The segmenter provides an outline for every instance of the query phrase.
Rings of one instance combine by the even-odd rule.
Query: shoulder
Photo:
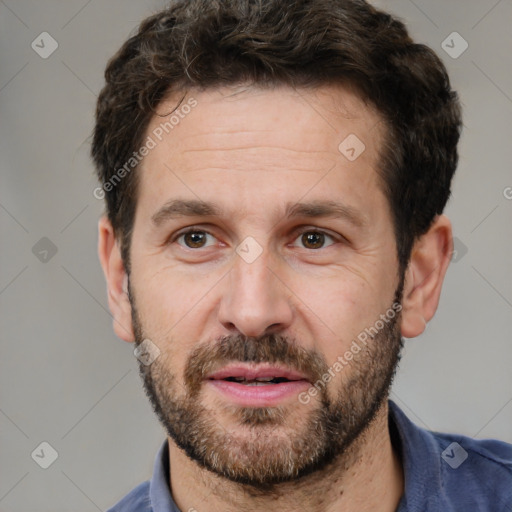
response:
[[[151,512],[153,511],[149,494],[150,484],[148,480],[135,488],[110,509],[106,512]]]
[[[436,432],[420,428],[409,420],[396,404],[390,402],[391,415],[398,430],[404,468],[405,484],[405,491],[400,511],[435,511],[452,512],[456,511],[503,512],[512,510],[512,445],[498,440],[479,440],[461,435]]]
[[[508,511],[512,510],[512,445],[501,441],[489,439],[479,440],[464,436],[432,432],[430,433],[437,443],[441,454],[441,478],[447,493],[452,494],[461,504],[466,503],[478,510]]]

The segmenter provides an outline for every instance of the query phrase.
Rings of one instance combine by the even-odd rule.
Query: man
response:
[[[451,224],[443,214],[456,164],[461,122],[459,104],[442,64],[431,50],[412,41],[402,23],[360,0],[251,1],[247,0],[183,0],[146,20],[108,64],[105,87],[99,96],[92,152],[107,204],[107,214],[99,223],[99,254],[108,284],[108,296],[117,336],[135,344],[145,389],[168,437],[156,459],[152,480],[139,486],[110,510],[117,511],[389,511],[512,510],[512,448],[504,443],[428,432],[413,425],[388,397],[404,338],[419,336],[436,311],[452,248]],[[458,462],[448,465],[441,453]]]

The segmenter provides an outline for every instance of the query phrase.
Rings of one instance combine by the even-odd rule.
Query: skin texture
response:
[[[344,418],[364,425],[355,440],[341,445],[335,459],[296,480],[266,486],[243,484],[211,471],[191,458],[169,437],[172,494],[181,510],[266,510],[277,507],[284,511],[306,510],[395,510],[404,488],[400,462],[392,448],[387,425],[386,382],[393,373],[401,336],[417,337],[435,312],[451,252],[451,226],[447,218],[439,215],[428,232],[416,242],[405,277],[401,311],[394,330],[383,331],[327,384],[325,392],[303,405],[295,396],[284,399],[276,422],[276,408],[266,408],[266,413],[243,410],[207,384],[192,386],[202,363],[219,360],[215,347],[226,337],[233,342],[231,356],[241,344],[239,337],[254,344],[273,335],[298,350],[288,363],[295,365],[301,352],[309,363],[315,355],[325,370],[346,352],[355,338],[390,309],[401,287],[391,215],[376,171],[385,128],[378,114],[348,89],[329,87],[297,91],[285,87],[268,90],[241,86],[208,91],[189,91],[198,104],[145,157],[140,168],[139,194],[132,240],[129,286],[112,225],[104,217],[99,224],[99,254],[108,284],[109,302],[117,335],[128,342],[148,338],[160,348],[161,356],[141,373],[152,378],[156,398],[166,405],[169,418],[172,398],[190,407],[192,398],[212,422],[199,438],[214,429],[230,436],[232,444],[223,450],[227,460],[253,462],[275,453],[279,443],[312,439],[307,425],[328,401],[331,412],[345,404]],[[157,224],[151,219],[172,199],[208,201],[219,208],[218,216],[175,216]],[[321,201],[341,202],[357,219],[301,216],[286,217],[285,206]],[[337,148],[349,134],[355,134],[366,145],[362,155],[350,162]],[[235,251],[248,236],[256,240],[259,254],[250,264]],[[203,246],[191,248],[185,244],[199,238],[178,236],[189,226],[200,232]],[[175,94],[161,104],[161,113],[172,112],[182,95]],[[326,233],[313,248],[302,235],[305,230]],[[191,365],[191,357],[200,346],[206,350],[196,366]],[[155,115],[146,133],[150,134],[164,119]],[[246,447],[256,442],[258,450],[251,454]],[[262,349],[260,361],[270,353]]]

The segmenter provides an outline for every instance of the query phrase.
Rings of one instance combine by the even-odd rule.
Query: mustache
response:
[[[291,370],[297,371],[305,375],[310,382],[316,382],[327,372],[328,366],[323,356],[314,350],[308,350],[297,345],[293,340],[278,334],[270,334],[259,337],[251,337],[239,334],[223,336],[212,342],[201,345],[195,348],[189,357],[184,373],[185,383],[191,395],[197,394],[205,377],[213,371],[217,370],[228,363],[237,362],[258,364],[259,363],[279,364]]]

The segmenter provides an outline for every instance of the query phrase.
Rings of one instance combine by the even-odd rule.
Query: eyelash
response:
[[[333,243],[326,247],[321,248],[325,248],[329,247],[335,243],[346,240],[345,238],[340,235],[336,236],[324,230],[316,228],[307,227],[300,229],[296,234],[294,241],[305,233],[310,233],[321,234],[326,236],[333,240]],[[192,227],[187,229],[184,231],[179,232],[172,236],[166,244],[170,244],[175,242],[181,237],[191,233],[201,232],[211,236],[215,238],[215,236],[209,231],[205,229]],[[205,247],[198,248],[196,249],[184,246],[184,248],[194,251],[199,249],[203,249]],[[319,250],[317,249],[309,249],[312,251]]]

